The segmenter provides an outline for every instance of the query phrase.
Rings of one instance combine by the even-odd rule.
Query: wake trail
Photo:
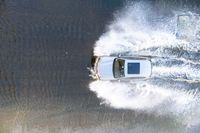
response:
[[[178,14],[176,14],[165,19],[158,18],[154,22],[149,20],[155,19],[157,15],[150,6],[143,3],[138,3],[127,7],[119,13],[115,15],[115,19],[107,28],[107,32],[100,37],[95,44],[94,49],[94,56],[105,56],[122,54],[127,56],[142,55],[150,57],[153,65],[152,70],[152,78],[145,80],[131,80],[125,83],[120,82],[102,81],[95,81],[90,83],[89,86],[90,90],[96,93],[97,97],[101,98],[103,103],[111,106],[117,108],[140,110],[150,113],[154,113],[158,115],[173,115],[175,119],[180,120],[187,125],[199,124],[200,110],[200,55],[200,43],[197,41],[192,42],[191,40],[181,39],[177,39],[175,30],[176,24],[176,18]]]

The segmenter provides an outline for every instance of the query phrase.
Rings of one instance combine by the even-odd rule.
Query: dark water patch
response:
[[[200,62],[198,63],[199,62],[195,62],[188,60],[186,60],[182,58],[172,58],[164,57],[158,58],[160,57],[156,58],[158,57],[150,59],[152,60],[153,67],[154,66],[160,66],[171,67],[175,66],[173,67],[188,67],[195,70],[199,70],[200,68]]]
[[[182,80],[175,77],[174,78],[172,77],[154,77],[147,82],[149,82],[155,85],[166,88],[172,89],[176,88],[174,89],[180,90],[184,90],[189,91],[198,89],[196,90],[200,91],[199,89],[200,89],[199,87],[200,85],[200,81],[197,82],[188,80]]]
[[[174,49],[170,48],[166,48],[165,50],[164,48],[164,54],[174,55],[179,58],[181,57],[187,59],[195,61],[200,61],[200,52],[193,51],[187,50],[182,49],[184,48],[172,48]]]
[[[179,60],[175,59],[168,59],[165,58],[161,59],[156,59],[158,60],[154,59],[152,60],[156,60],[152,62],[153,66],[163,66],[170,67],[174,65],[177,65],[175,66],[185,64],[184,61]]]
[[[19,83],[15,80],[16,76],[17,78],[16,73],[13,72],[12,69],[8,68],[5,67],[6,64],[2,64],[2,63],[1,61],[0,74],[0,94],[2,99],[1,100],[1,106],[5,106],[11,104],[11,105],[19,103],[18,102],[17,95],[17,91],[19,88]]]
[[[112,16],[112,11],[121,6],[120,1],[113,3],[113,1],[89,1],[85,2],[79,1],[60,1],[56,2],[52,1],[27,1],[23,0],[17,1],[9,0],[5,2],[4,15],[1,16],[0,23],[1,63],[4,65],[9,76],[7,81],[2,81],[2,86],[15,87],[15,100],[25,106],[31,106],[31,103],[38,104],[42,101],[50,103],[57,100],[57,105],[59,102],[63,103],[69,100],[70,104],[77,108],[79,107],[78,101],[87,101],[87,97],[90,97],[90,104],[96,106],[99,104],[99,100],[87,89],[89,80],[88,73],[86,68],[90,59],[92,47],[94,42],[103,30],[107,20],[112,19],[108,16]],[[82,104],[81,108],[89,107],[88,102],[86,104]],[[12,93],[10,89],[2,89],[3,91]],[[1,96],[6,96],[4,99],[9,99],[5,94]],[[73,99],[76,99],[78,103],[74,103]],[[83,4],[88,4],[88,7],[83,6]],[[72,95],[71,101],[69,99],[70,95]],[[75,98],[76,97],[81,97],[81,99]],[[92,97],[87,95],[92,95]]]
[[[182,47],[160,47],[162,48],[158,47],[151,47],[153,48],[143,49],[145,50],[140,50],[140,52],[150,52],[151,54],[151,56],[155,56],[162,58],[162,57],[167,59],[168,57],[168,59],[172,58],[173,59],[177,59],[177,60],[181,58],[183,58],[189,61],[193,61],[197,63],[199,63],[200,61],[200,52],[198,51],[191,51],[188,47],[188,50],[187,50]]]

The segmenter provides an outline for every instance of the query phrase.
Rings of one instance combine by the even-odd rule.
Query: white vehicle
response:
[[[93,78],[101,80],[114,80],[133,79],[145,79],[150,77],[151,76],[152,68],[151,61],[146,58],[138,57],[122,57],[104,56],[100,56],[102,57],[97,57],[92,61],[94,62],[93,69]]]

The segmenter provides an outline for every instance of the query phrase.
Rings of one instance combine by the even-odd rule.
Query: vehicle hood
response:
[[[114,79],[113,72],[113,62],[115,58],[116,57],[100,57],[97,68],[98,74],[100,79],[103,80],[110,80]]]

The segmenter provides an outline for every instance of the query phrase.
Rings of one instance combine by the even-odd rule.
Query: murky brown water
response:
[[[94,43],[102,33],[106,31],[106,26],[113,18],[113,13],[123,7],[125,1],[119,0],[89,0],[85,1],[79,0],[60,0],[56,1],[52,0],[0,0],[0,133],[61,133],[82,132],[87,133],[100,132],[111,133],[132,132],[144,133],[167,132],[181,132],[186,131],[184,126],[174,122],[173,118],[168,117],[160,118],[159,116],[146,114],[142,112],[135,113],[134,111],[113,109],[100,105],[100,101],[95,94],[89,91],[88,86],[90,80],[88,76],[87,66],[90,62]],[[183,7],[187,6],[198,10],[199,6],[198,1],[177,0],[173,1],[155,0],[154,4],[156,8],[163,9],[163,11],[176,5]]]

